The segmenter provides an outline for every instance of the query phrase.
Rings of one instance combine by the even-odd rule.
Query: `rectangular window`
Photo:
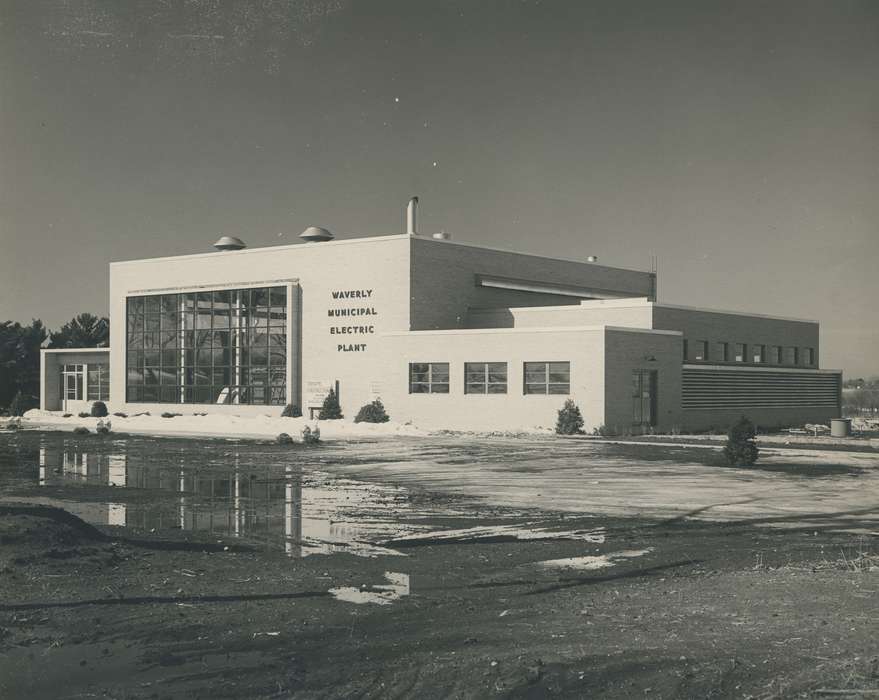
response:
[[[684,362],[687,362],[689,358],[689,354],[688,341],[687,339],[683,339],[682,344],[682,358]]]
[[[779,365],[783,364],[783,346],[773,346],[772,355],[772,364]]]
[[[734,362],[746,362],[746,345],[741,343],[735,343],[735,349]]]
[[[765,345],[759,344],[753,346],[753,362],[757,364],[765,363],[766,358],[765,355]]]
[[[270,287],[128,297],[127,303],[127,402],[140,402],[284,405],[286,401],[287,313],[287,287]],[[271,391],[266,390],[271,376]]]
[[[726,342],[718,342],[716,345],[716,360],[722,362],[729,362],[729,344]]]
[[[465,363],[465,394],[507,394],[507,363],[500,363]]]
[[[524,362],[524,394],[559,394],[564,395],[570,393],[570,362]]]
[[[809,347],[804,349],[805,356],[804,360],[806,365],[811,366],[815,366],[815,352],[814,348]]]
[[[798,348],[794,346],[785,348],[785,360],[784,364],[794,366],[798,364],[799,359],[799,355]]]
[[[109,366],[105,363],[99,364],[89,364],[87,374],[87,399],[91,401],[99,400],[104,401],[109,401]]]
[[[449,394],[449,363],[409,363],[409,393],[436,393]]]
[[[695,346],[695,351],[694,358],[692,358],[696,361],[708,361],[708,341],[696,341]]]

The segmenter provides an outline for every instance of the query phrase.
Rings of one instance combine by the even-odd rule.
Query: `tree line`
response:
[[[82,313],[73,318],[56,331],[49,331],[40,319],[34,319],[27,325],[12,321],[0,321],[0,409],[7,410],[14,402],[21,411],[39,406],[40,376],[40,349],[109,347],[109,319],[88,313]]]

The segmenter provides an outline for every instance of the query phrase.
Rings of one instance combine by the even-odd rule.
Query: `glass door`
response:
[[[84,365],[78,364],[69,364],[63,366],[62,373],[62,393],[63,409],[66,410],[68,401],[79,401],[85,399],[84,388]]]
[[[633,425],[645,429],[656,427],[657,401],[657,380],[658,374],[656,370],[633,369],[632,395],[633,401]]]

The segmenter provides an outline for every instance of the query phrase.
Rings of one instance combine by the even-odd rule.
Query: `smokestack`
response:
[[[407,233],[412,236],[417,235],[417,213],[418,197],[414,196],[409,201],[406,212],[407,228]]]

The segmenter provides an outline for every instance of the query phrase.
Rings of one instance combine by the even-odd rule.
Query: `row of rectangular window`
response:
[[[683,340],[683,355],[684,361],[704,361],[745,363],[799,366],[815,366],[815,349],[810,347],[800,348],[796,346],[767,346],[763,344],[753,344],[735,343],[719,342],[715,343],[713,352],[709,352],[709,342],[703,340],[695,341],[691,358],[688,339]]]
[[[523,393],[527,395],[565,395],[570,393],[570,362],[524,362],[523,367]],[[508,371],[506,362],[485,362],[471,363],[464,364],[464,394],[508,394]],[[439,363],[409,363],[409,394],[431,393],[448,394],[450,390],[450,365],[446,362]]]

